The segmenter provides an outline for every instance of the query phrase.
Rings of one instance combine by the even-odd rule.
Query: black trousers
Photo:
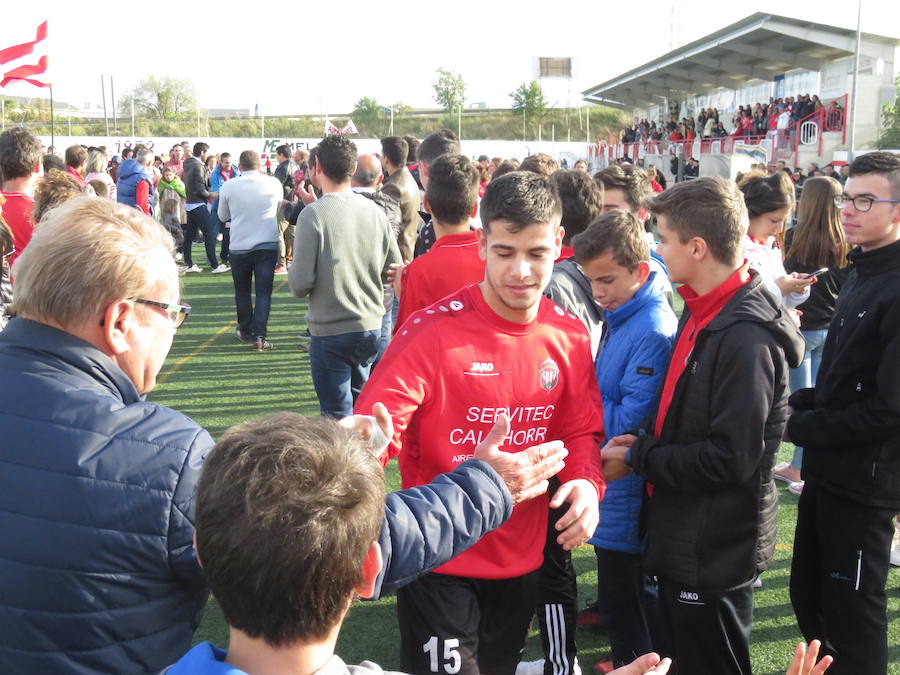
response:
[[[753,599],[751,583],[729,591],[711,592],[692,589],[673,581],[659,578],[659,608],[664,629],[661,633],[660,648],[662,655],[673,657],[673,667],[669,672],[683,675],[752,675],[749,648]]]
[[[577,650],[575,639],[577,608],[577,595],[576,576],[569,551],[565,551],[556,540],[559,534],[554,525],[568,509],[569,505],[565,502],[559,509],[550,509],[544,552],[544,561],[540,569],[537,607],[543,651],[545,656],[544,675],[571,675],[574,669]],[[559,487],[559,481],[553,478],[548,493],[552,496]]]
[[[828,675],[884,675],[887,668],[887,647],[886,586],[896,510],[869,507],[856,503],[807,481],[799,501],[790,582],[791,600],[800,629],[806,640],[821,639],[823,646],[822,655],[829,654],[835,658]]]
[[[640,555],[595,547],[598,573],[598,606],[606,620],[613,661],[616,668],[623,667],[640,655],[653,651],[651,632],[652,625],[647,614],[655,614],[657,598],[647,590],[647,581],[642,568]]]

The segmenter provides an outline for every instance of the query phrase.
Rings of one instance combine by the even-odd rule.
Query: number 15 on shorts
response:
[[[444,672],[450,675],[456,675],[460,670],[462,662],[460,654],[458,650],[459,644],[459,639],[454,638],[450,638],[443,641],[443,664],[439,663],[440,658],[439,647],[441,640],[436,636],[432,636],[423,646],[423,652],[429,656],[430,671],[434,673]]]

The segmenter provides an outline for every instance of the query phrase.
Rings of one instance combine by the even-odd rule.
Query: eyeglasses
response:
[[[142,298],[134,298],[133,301],[139,303],[161,308],[166,311],[175,328],[179,328],[184,322],[192,309],[190,305],[171,304]]]
[[[837,208],[843,209],[847,203],[852,202],[854,208],[857,212],[862,213],[868,212],[874,203],[900,203],[900,200],[882,199],[876,199],[871,197],[865,196],[850,197],[844,194],[834,196],[834,203]]]

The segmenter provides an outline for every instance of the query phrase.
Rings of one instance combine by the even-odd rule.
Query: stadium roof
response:
[[[687,96],[712,91],[720,87],[736,88],[752,80],[770,81],[777,75],[796,69],[821,70],[824,64],[855,53],[856,30],[757,12],[738,22],[675,50],[606,82],[581,92],[586,101],[622,108],[644,107],[660,103],[664,97]],[[900,43],[897,39],[863,32],[863,53],[866,43],[880,43],[891,48]]]

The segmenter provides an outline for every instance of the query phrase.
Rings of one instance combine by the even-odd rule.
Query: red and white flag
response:
[[[339,132],[343,135],[358,134],[358,131],[351,118]]]
[[[325,135],[341,135],[341,130],[337,127],[331,121],[327,120],[325,126]]]
[[[0,50],[0,75],[2,79],[0,83],[0,89],[14,82],[26,82],[39,87],[47,87],[51,86],[46,74],[47,68],[47,54],[46,50],[47,28],[47,21],[38,25],[34,41],[11,46]]]

